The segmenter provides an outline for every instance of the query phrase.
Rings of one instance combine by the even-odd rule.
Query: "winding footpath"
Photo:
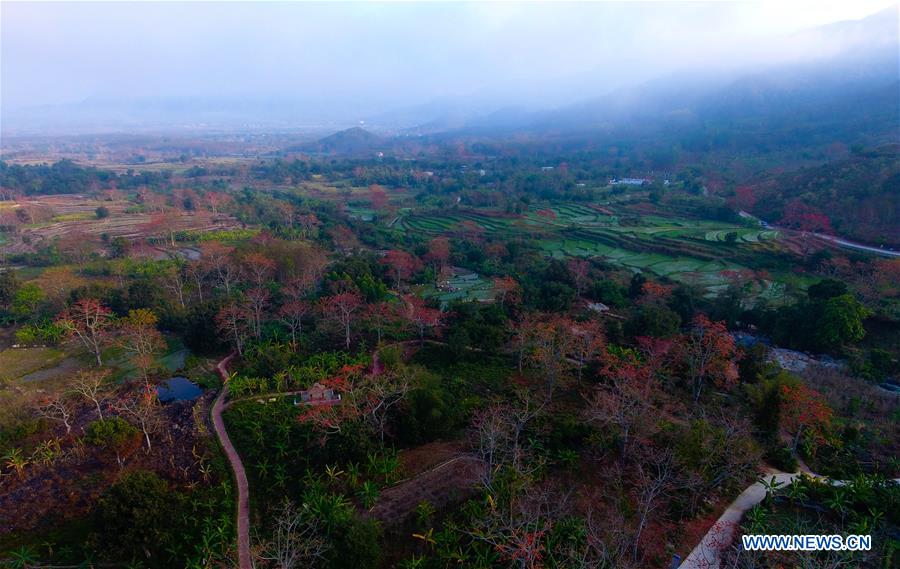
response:
[[[238,552],[240,569],[252,569],[250,550],[249,521],[249,491],[246,473],[239,455],[233,445],[228,436],[222,416],[228,391],[228,382],[229,376],[226,365],[235,357],[232,353],[217,364],[216,369],[223,382],[223,386],[212,408],[213,427],[218,438],[233,470],[238,492],[237,519]]]

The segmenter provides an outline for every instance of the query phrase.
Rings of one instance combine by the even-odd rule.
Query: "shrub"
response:
[[[137,428],[121,417],[111,417],[101,421],[99,420],[93,421],[87,425],[86,430],[85,440],[92,445],[104,448],[113,449],[120,449],[126,446],[137,438],[139,432]]]
[[[773,466],[786,472],[796,472],[798,466],[798,462],[794,455],[789,447],[779,446],[777,447],[769,448],[766,454],[766,460],[773,465]]]

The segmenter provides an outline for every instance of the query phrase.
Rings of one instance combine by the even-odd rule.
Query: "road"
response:
[[[250,550],[249,523],[249,490],[246,473],[239,455],[233,445],[228,436],[222,416],[228,392],[228,382],[229,376],[226,365],[235,357],[233,353],[217,364],[216,369],[223,381],[223,387],[215,401],[212,410],[212,416],[215,432],[225,452],[234,473],[237,489],[238,498],[237,509],[237,528],[239,569],[252,569]]]
[[[885,256],[894,257],[900,257],[900,251],[896,251],[867,245],[831,235],[820,233],[809,233],[817,238],[827,241],[839,246],[865,251]],[[771,224],[745,211],[742,210],[738,212],[740,216],[758,221],[761,226],[772,230],[790,232],[796,232],[795,230],[779,227]]]
[[[896,251],[869,246],[854,242],[841,238],[829,235],[818,233],[813,233],[817,238],[828,241],[841,246],[874,253],[885,256],[896,257],[900,257],[900,251]]]

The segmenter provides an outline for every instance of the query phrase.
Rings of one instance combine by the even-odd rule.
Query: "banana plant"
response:
[[[768,514],[766,510],[757,505],[749,510],[746,515],[749,533],[760,534],[764,533],[768,525]]]
[[[344,471],[340,469],[336,463],[335,465],[326,465],[325,470],[327,478],[330,484],[334,484],[338,482],[340,478],[344,473]]]
[[[422,569],[425,565],[425,557],[421,556],[414,556],[403,560],[398,566],[402,569]]]
[[[772,498],[779,488],[785,484],[777,480],[777,478],[773,475],[770,480],[766,481],[765,477],[761,477],[759,481],[762,485],[765,490],[766,494],[765,499],[768,502]]]
[[[270,466],[267,458],[263,457],[262,459],[255,464],[256,469],[259,471],[262,478],[268,478],[269,468]]]
[[[437,543],[434,537],[434,528],[429,528],[426,532],[422,533],[413,533],[412,536],[413,538],[418,539],[430,546],[434,546]]]
[[[12,558],[9,567],[12,569],[29,569],[33,567],[37,567],[38,560],[36,554],[25,546],[23,546],[16,550],[11,552],[11,556]]]
[[[370,481],[364,481],[357,493],[365,508],[370,510],[375,504],[379,496],[379,491],[377,485]]]
[[[796,481],[787,488],[787,494],[792,504],[805,500],[808,495],[805,485],[800,480]]]
[[[20,448],[13,448],[5,454],[3,458],[8,468],[10,468],[14,470],[20,478],[24,475],[24,470],[29,463],[28,459],[23,456]]]

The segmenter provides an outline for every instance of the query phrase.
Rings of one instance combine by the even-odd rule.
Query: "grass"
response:
[[[56,348],[40,347],[38,348],[10,348],[0,352],[0,380],[8,381],[18,379],[35,371],[56,365],[66,356],[65,352]]]
[[[84,212],[76,212],[58,215],[54,216],[52,219],[53,222],[80,221],[95,219],[97,218],[95,213],[86,211]]]

